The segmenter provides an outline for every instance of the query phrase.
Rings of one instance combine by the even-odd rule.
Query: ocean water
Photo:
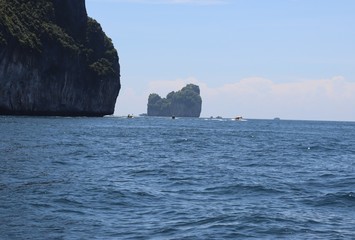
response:
[[[132,119],[113,117],[98,118],[18,117],[0,116],[0,239],[355,239],[355,123],[339,122],[250,120],[242,122],[229,120],[203,119],[136,118]]]

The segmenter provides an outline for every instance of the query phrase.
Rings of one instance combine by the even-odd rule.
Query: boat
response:
[[[233,119],[236,121],[242,121],[243,119],[243,117],[241,116],[237,116]]]

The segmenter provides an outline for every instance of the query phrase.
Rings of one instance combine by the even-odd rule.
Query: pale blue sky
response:
[[[155,0],[86,0],[88,14],[100,22],[104,30],[112,39],[119,53],[121,66],[122,88],[116,110],[116,115],[137,114],[146,112],[147,99],[150,92],[156,92],[163,96],[170,91],[177,90],[186,83],[193,82],[200,85],[203,102],[202,116],[226,116],[243,115],[250,118],[270,118],[277,117],[292,119],[355,120],[355,110],[352,106],[355,102],[355,1],[349,0]]]

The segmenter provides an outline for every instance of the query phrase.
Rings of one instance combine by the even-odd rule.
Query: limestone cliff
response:
[[[74,116],[100,116],[112,114],[114,110],[115,104],[120,88],[120,69],[117,52],[111,41],[105,34],[98,23],[87,16],[85,4],[85,0],[0,0],[0,114],[43,115]]]
[[[188,117],[199,117],[201,112],[202,106],[202,99],[200,95],[200,90],[198,86],[193,84],[189,84],[183,88],[179,91],[169,93],[166,98],[161,98],[157,93],[150,94],[148,101],[148,110],[147,112],[148,116],[165,116]]]

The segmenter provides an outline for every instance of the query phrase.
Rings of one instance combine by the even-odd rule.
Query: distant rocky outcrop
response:
[[[87,16],[85,4],[85,0],[0,0],[0,114],[43,115],[82,116],[100,116],[113,114],[116,101],[120,88],[120,69],[117,52],[112,43],[95,20]]]
[[[148,101],[148,108],[147,112],[148,116],[165,116],[188,117],[199,117],[201,112],[202,106],[202,99],[201,99],[199,86],[193,84],[189,84],[183,88],[179,91],[169,93],[165,98],[161,98],[157,93],[150,94]]]

